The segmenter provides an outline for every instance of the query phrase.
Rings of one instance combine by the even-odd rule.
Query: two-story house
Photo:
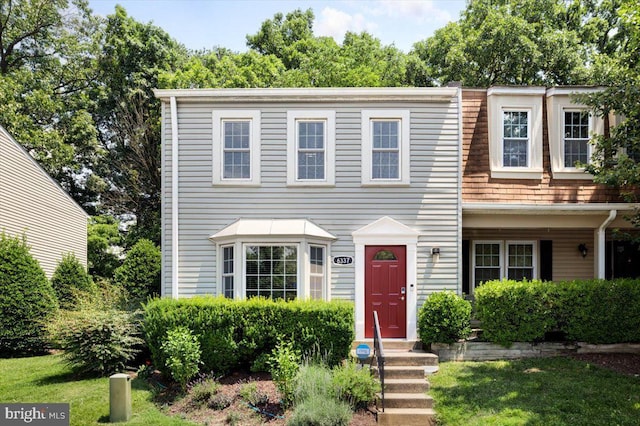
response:
[[[217,294],[238,299],[255,296],[282,298],[350,299],[356,303],[356,338],[372,337],[372,310],[378,310],[384,336],[416,339],[417,310],[429,293],[445,289],[460,291],[461,208],[460,93],[458,88],[330,88],[326,89],[276,89],[156,90],[156,94],[162,101],[162,183],[162,295],[174,297],[186,297],[199,294]]]
[[[470,295],[481,282],[497,278],[562,279],[619,276],[625,252],[638,256],[626,243],[614,242],[613,228],[630,226],[622,218],[633,207],[622,202],[615,190],[596,185],[578,165],[590,161],[589,135],[602,129],[601,121],[589,115],[584,107],[572,103],[569,94],[583,88],[497,87],[482,90],[447,88],[365,88],[157,90],[155,95],[162,100],[162,295],[175,298],[211,293],[237,299],[256,296],[277,298],[348,299],[355,303],[357,340],[372,336],[372,310],[379,312],[383,337],[417,339],[417,312],[428,294],[446,289]]]

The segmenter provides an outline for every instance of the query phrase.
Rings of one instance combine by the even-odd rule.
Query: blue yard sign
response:
[[[371,352],[371,351],[370,347],[366,344],[360,344],[355,348],[356,356],[362,361],[363,361],[369,357]]]

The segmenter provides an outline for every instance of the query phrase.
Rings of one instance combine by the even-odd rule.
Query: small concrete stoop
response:
[[[418,426],[428,426],[435,425],[435,412],[433,408],[433,399],[426,393],[429,389],[429,383],[426,376],[438,371],[438,359],[437,355],[423,351],[420,346],[412,342],[400,343],[396,341],[390,341],[382,340],[385,354],[385,386],[384,413],[382,409],[381,393],[377,399],[378,412],[377,417],[379,425]],[[373,364],[377,374],[377,364],[374,360]]]

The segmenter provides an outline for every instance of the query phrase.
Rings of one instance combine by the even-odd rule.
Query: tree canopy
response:
[[[467,86],[486,86],[498,84],[537,85],[602,84],[613,88],[589,100],[599,113],[615,109],[626,118],[609,136],[598,139],[595,154],[607,159],[590,167],[598,180],[617,185],[637,185],[638,122],[640,115],[637,104],[639,51],[637,6],[633,0],[471,0],[457,21],[451,22],[424,40],[417,40],[409,53],[385,44],[368,32],[347,32],[341,42],[314,34],[315,15],[311,9],[278,13],[263,22],[254,34],[246,35],[247,51],[237,53],[222,46],[207,50],[189,51],[158,26],[134,20],[121,5],[105,18],[94,15],[85,0],[0,0],[0,122],[90,214],[113,217],[113,223],[100,217],[93,226],[112,226],[121,221],[132,221],[135,225],[127,227],[127,238],[117,242],[127,249],[142,237],[160,243],[160,109],[152,88],[201,88],[395,86],[433,86],[458,81]],[[102,274],[113,272],[119,260],[109,255],[101,236],[92,268]]]

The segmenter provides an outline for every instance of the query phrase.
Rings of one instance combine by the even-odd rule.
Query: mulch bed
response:
[[[638,377],[640,377],[640,354],[624,353],[591,353],[587,354],[575,354],[571,356],[572,358],[615,371],[622,374]]]

